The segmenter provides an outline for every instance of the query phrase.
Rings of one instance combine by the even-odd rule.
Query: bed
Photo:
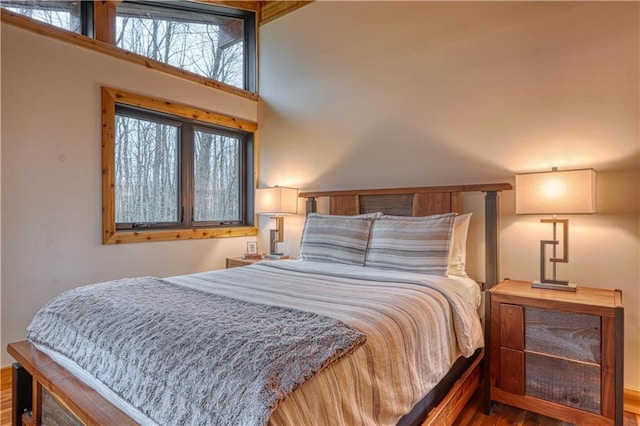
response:
[[[479,384],[483,337],[478,314],[479,291],[472,279],[450,275],[450,246],[460,214],[462,192],[485,191],[486,287],[497,283],[498,192],[512,188],[509,184],[477,185],[302,193],[309,213],[302,236],[301,260],[265,262],[246,267],[167,278],[140,277],[74,289],[52,300],[36,317],[29,330],[30,340],[9,344],[8,351],[15,359],[13,405],[14,423],[121,424],[451,424]],[[405,253],[425,248],[405,244],[418,228],[428,228],[428,262]],[[315,214],[317,198],[329,198],[329,215]],[[164,295],[162,301],[148,296],[155,293]],[[92,306],[91,314],[80,310],[82,306]],[[188,386],[181,384],[194,375]],[[214,304],[216,312],[205,311]],[[168,347],[168,355],[159,350]]]

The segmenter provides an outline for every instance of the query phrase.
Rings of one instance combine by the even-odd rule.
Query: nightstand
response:
[[[568,292],[531,288],[531,282],[508,280],[495,286],[487,292],[490,309],[490,324],[487,329],[489,380],[485,380],[487,411],[492,400],[576,424],[623,424],[623,335],[624,331],[622,297],[619,290],[589,288],[579,286],[576,292]]]
[[[254,259],[246,259],[242,257],[233,257],[231,258],[226,258],[225,267],[226,268],[228,268],[244,266],[250,265],[255,263],[268,260],[271,260],[266,258]]]

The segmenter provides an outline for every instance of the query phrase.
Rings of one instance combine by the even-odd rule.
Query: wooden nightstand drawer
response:
[[[525,307],[525,350],[558,356],[580,361],[600,363],[601,355],[601,316],[567,312],[529,307]]]
[[[266,257],[253,258],[235,257],[230,258],[226,258],[225,264],[225,268],[229,268],[245,266],[251,265],[260,262],[278,260],[274,259],[264,256]],[[290,259],[287,256],[286,259]],[[284,257],[281,259],[285,259]]]
[[[263,261],[268,259],[260,258],[254,258],[248,259],[241,257],[236,257],[232,258],[226,258],[225,266],[227,269],[229,268],[246,266]]]
[[[247,259],[245,259],[238,257],[234,258],[226,258],[225,267],[225,268],[229,268],[245,266],[255,263],[256,263],[261,260]]]
[[[509,304],[500,304],[500,316],[501,320],[500,325],[500,338],[501,346],[513,349],[522,350],[524,349],[524,310],[522,306]]]
[[[601,402],[600,398],[601,390],[601,365],[577,362],[571,360],[529,352],[525,352],[525,394],[534,397],[598,414],[600,414]]]
[[[500,387],[507,392],[522,395],[525,393],[525,355],[524,351],[502,347],[500,353],[501,364],[500,377]]]

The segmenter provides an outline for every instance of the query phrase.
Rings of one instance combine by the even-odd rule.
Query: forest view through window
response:
[[[243,164],[246,135],[240,132],[218,128],[178,117],[169,117],[149,111],[117,105],[116,112],[115,152],[115,203],[116,223],[117,229],[158,228],[179,228],[205,226],[218,226],[243,224],[244,210],[243,186],[245,181],[243,174]]]
[[[124,1],[118,5],[116,15],[116,45],[121,48],[182,69],[241,89],[254,90],[255,18],[253,13],[238,10],[222,9],[216,6],[176,1],[168,2],[144,2]]]

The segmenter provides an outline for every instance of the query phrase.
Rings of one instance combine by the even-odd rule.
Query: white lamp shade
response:
[[[591,214],[596,213],[596,172],[590,168],[581,170],[557,171],[516,175],[516,214]]]
[[[263,188],[256,189],[256,214],[269,214],[273,215],[280,214],[297,214],[297,189],[293,188],[281,187],[275,186],[277,187]]]

